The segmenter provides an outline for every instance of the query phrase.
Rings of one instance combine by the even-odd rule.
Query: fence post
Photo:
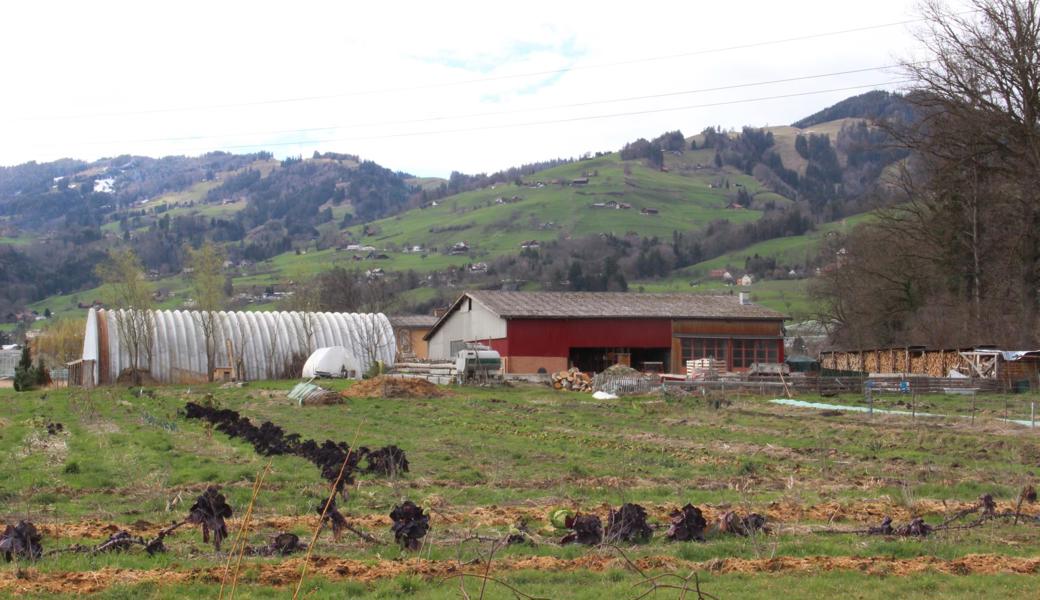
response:
[[[1036,407],[1036,401],[1031,402],[1031,413],[1030,417],[1031,429],[1035,429]]]
[[[973,389],[972,394],[971,420],[971,424],[974,425],[975,421],[976,405],[976,393]]]
[[[912,420],[916,420],[916,398],[917,394],[915,391],[912,395]]]

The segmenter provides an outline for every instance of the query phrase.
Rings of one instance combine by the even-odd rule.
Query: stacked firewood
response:
[[[580,371],[579,369],[573,367],[565,371],[556,372],[551,375],[551,381],[553,389],[586,392],[593,392],[592,378]]]

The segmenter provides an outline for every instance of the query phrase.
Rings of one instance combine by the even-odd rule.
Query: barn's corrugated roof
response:
[[[785,320],[787,316],[756,304],[741,304],[738,295],[708,295],[685,293],[573,292],[526,292],[481,290],[466,292],[458,298],[449,310],[423,338],[428,340],[455,311],[466,297],[471,298],[502,318],[581,319],[616,318],[730,319],[755,320]]]
[[[432,315],[393,315],[388,317],[393,328],[418,328],[431,327],[437,323],[438,318]]]
[[[782,320],[785,315],[756,304],[741,304],[737,295],[708,295],[685,293],[572,292],[522,292],[500,291],[473,291],[466,294],[503,318],[713,318]]]

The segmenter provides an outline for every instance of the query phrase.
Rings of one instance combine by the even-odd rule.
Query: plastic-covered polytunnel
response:
[[[165,383],[190,383],[208,381],[210,367],[220,378],[229,374],[240,381],[298,377],[305,361],[316,348],[342,346],[355,355],[362,369],[367,370],[376,359],[389,365],[393,362],[396,346],[393,330],[384,314],[293,312],[260,312],[138,311],[91,309],[88,314],[84,342],[82,383],[86,385],[113,383],[129,373],[136,360],[138,370],[149,374],[154,381]]]

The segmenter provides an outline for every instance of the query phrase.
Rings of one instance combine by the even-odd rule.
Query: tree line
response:
[[[927,28],[920,40],[929,51],[928,62],[907,62],[903,68],[915,84],[906,97],[918,118],[910,122],[888,121],[884,129],[909,155],[900,168],[896,198],[874,221],[823,249],[830,266],[813,291],[823,308],[821,318],[832,327],[834,344],[851,347],[920,344],[936,347],[959,347],[992,344],[1015,348],[1033,348],[1040,340],[1040,73],[1040,16],[1036,0],[971,0],[967,11],[956,12],[933,2],[923,8]]]

